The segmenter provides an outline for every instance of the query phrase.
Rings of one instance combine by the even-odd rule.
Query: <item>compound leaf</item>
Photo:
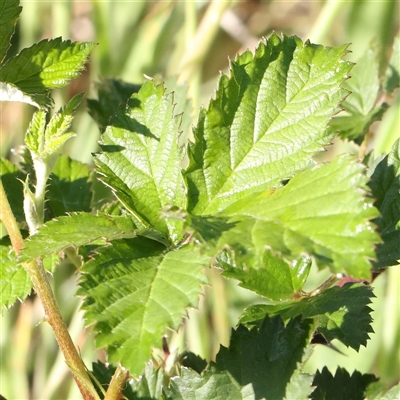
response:
[[[23,8],[19,6],[19,0],[3,0],[0,4],[0,63],[4,59],[10,46],[10,40],[15,30],[16,22]]]
[[[368,333],[373,332],[371,325],[372,319],[370,315],[372,310],[368,306],[374,296],[371,288],[365,285],[348,283],[341,287],[332,287],[317,295],[310,297],[303,298],[297,301],[290,301],[273,305],[256,305],[248,307],[240,318],[239,323],[249,326],[259,326],[265,315],[274,315],[279,314],[285,321],[301,315],[304,318],[314,318],[316,325],[316,329],[329,341],[336,339],[340,340],[344,344],[353,348],[357,351],[361,345],[365,346],[369,337]]]
[[[127,110],[119,112],[112,121],[112,125],[107,128],[100,142],[101,152],[95,155],[97,170],[102,176],[103,182],[113,189],[116,196],[128,210],[132,212],[144,226],[151,226],[176,242],[182,230],[182,221],[167,219],[161,219],[161,209],[171,206],[185,208],[186,201],[184,180],[181,172],[182,152],[178,145],[179,122],[178,118],[173,116],[173,102],[172,95],[164,96],[164,90],[161,85],[155,86],[152,82],[148,82],[143,85],[138,94],[134,94],[129,101]]]
[[[206,257],[201,256],[198,249],[192,246],[183,247],[173,251],[165,252],[165,247],[159,243],[139,236],[138,238],[113,241],[112,246],[100,248],[94,258],[83,266],[79,294],[85,297],[83,308],[86,312],[85,316],[88,324],[94,324],[94,329],[97,333],[96,342],[98,347],[107,347],[109,362],[120,362],[135,376],[141,374],[150,356],[152,347],[161,347],[162,337],[168,328],[177,329],[187,308],[197,306],[202,284],[207,283],[202,271],[209,261]]]
[[[312,156],[323,149],[334,136],[326,129],[331,117],[339,110],[338,104],[348,93],[340,87],[351,67],[351,63],[340,60],[346,52],[346,46],[330,48],[303,42],[298,37],[285,37],[281,40],[275,33],[265,42],[260,43],[254,55],[247,51],[231,63],[231,77],[221,76],[215,100],[211,101],[208,109],[201,111],[197,127],[194,131],[195,142],[189,145],[189,165],[186,172],[189,191],[189,211],[195,214],[212,214],[223,210],[236,201],[253,193],[280,186],[282,181],[291,177],[298,171],[312,164]]]
[[[380,241],[370,220],[376,217],[378,212],[372,205],[372,199],[367,197],[366,177],[362,174],[363,166],[346,157],[337,157],[330,163],[318,165],[311,169],[300,172],[285,186],[273,192],[268,191],[232,206],[226,212],[232,215],[237,214],[246,216],[250,219],[244,222],[245,228],[252,236],[253,245],[262,255],[266,245],[292,258],[304,253],[314,256],[320,262],[319,267],[326,265],[335,273],[345,272],[354,277],[370,279],[370,264],[369,259],[374,258],[374,244]],[[234,237],[226,237],[226,242],[237,241]],[[238,230],[242,224],[238,223]]]
[[[374,221],[378,226],[383,242],[377,246],[377,260],[374,264],[375,268],[397,265],[400,259],[400,163],[400,138],[394,144],[391,151],[376,167],[371,177],[371,181],[369,185],[376,200],[375,205],[379,210],[381,215]]]
[[[58,218],[48,222],[41,227],[38,233],[32,236],[26,241],[20,255],[20,261],[28,261],[40,257],[44,257],[60,251],[70,246],[78,247],[87,244],[100,240],[104,243],[105,240],[110,240],[125,237],[132,237],[137,235],[139,231],[130,217],[126,216],[112,216],[103,214],[94,215],[82,212]]]

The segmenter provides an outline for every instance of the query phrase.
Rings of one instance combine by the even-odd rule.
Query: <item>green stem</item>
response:
[[[119,364],[112,378],[104,399],[105,400],[117,400],[121,398],[123,398],[122,395],[122,389],[124,388],[128,375],[127,370],[126,370],[122,367]]]
[[[319,294],[329,288],[333,286],[337,281],[343,277],[341,274],[332,274],[330,277],[317,288],[311,292],[306,295],[309,297],[311,297]]]
[[[188,82],[189,86],[189,95],[195,95],[196,88],[199,84],[201,76],[199,72],[209,50],[218,32],[221,18],[225,10],[231,5],[232,1],[228,0],[213,0],[210,3],[193,38],[188,42],[186,52],[182,61],[180,70],[181,70],[178,80],[180,82]],[[193,77],[195,77],[193,84],[192,83]],[[194,100],[196,99],[191,96]]]
[[[326,36],[330,30],[338,15],[343,7],[343,2],[338,0],[328,0],[325,4],[321,12],[308,35],[308,37],[312,42],[317,43],[322,43],[326,38]]]
[[[42,263],[40,260],[23,263],[23,266],[31,278],[34,287],[43,305],[46,318],[54,332],[57,341],[60,348],[64,355],[66,361],[80,390],[84,400],[100,400],[86,371],[85,366],[76,349],[69,334],[67,327],[63,319],[47,278],[46,272],[43,267]],[[9,235],[13,249],[18,256],[23,246],[23,239],[14,216],[12,212],[1,181],[0,179],[0,218],[4,225]]]

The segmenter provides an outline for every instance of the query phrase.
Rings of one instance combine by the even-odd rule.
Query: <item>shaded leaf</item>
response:
[[[322,371],[317,371],[313,383],[316,387],[311,396],[311,400],[337,399],[341,399],[364,400],[367,386],[378,379],[373,374],[362,374],[358,371],[354,371],[351,376],[344,368],[338,367],[334,376],[331,373],[325,366]]]
[[[369,259],[374,257],[374,246],[380,239],[373,229],[373,224],[369,221],[379,213],[372,205],[372,199],[367,197],[367,179],[363,174],[363,166],[346,157],[337,157],[331,163],[317,165],[313,169],[300,172],[285,186],[271,193],[266,192],[254,197],[246,199],[230,207],[226,212],[232,215],[242,215],[250,218],[237,225],[238,230],[242,228],[251,236],[254,250],[262,255],[266,245],[292,258],[305,253],[315,257],[320,268],[326,265],[335,273],[346,273],[357,278],[370,278],[370,264]],[[224,240],[235,243],[238,239],[229,232]],[[230,218],[235,222],[236,217]]]
[[[197,307],[202,284],[206,282],[202,271],[209,261],[206,257],[202,257],[197,248],[190,246],[167,252],[161,244],[145,238],[138,238],[114,241],[112,246],[98,249],[98,254],[81,268],[83,273],[78,294],[85,297],[83,308],[87,324],[94,324],[94,329],[97,333],[96,342],[98,347],[106,346],[110,362],[121,362],[135,377],[142,372],[146,361],[150,358],[152,348],[161,346],[162,337],[168,327],[177,330],[187,307]]]
[[[372,175],[369,185],[376,200],[375,205],[379,210],[381,214],[374,222],[377,224],[383,243],[379,244],[376,251],[377,255],[377,260],[374,264],[376,269],[393,265],[397,265],[400,259],[400,163],[400,138],[394,144],[391,151],[376,167]]]
[[[91,203],[92,195],[91,189],[92,175],[91,171],[88,165],[72,159],[65,155],[61,155],[58,160],[52,172],[47,189],[46,198],[46,206],[51,212],[52,217],[56,217],[64,215],[69,212],[78,211],[82,211],[89,212]]]
[[[390,60],[388,65],[384,82],[384,87],[387,92],[391,92],[400,86],[400,33],[394,38],[393,48]]]
[[[12,35],[14,34],[16,22],[23,8],[19,6],[19,0],[2,0],[0,4],[0,63],[4,59],[10,46],[10,40]]]
[[[103,135],[100,142],[101,152],[95,155],[95,162],[105,184],[112,188],[116,196],[129,211],[133,213],[144,226],[152,226],[174,242],[178,241],[179,235],[182,231],[182,221],[162,219],[160,211],[165,207],[174,206],[185,209],[185,187],[181,172],[182,152],[178,145],[179,120],[173,116],[173,100],[171,95],[165,96],[163,86],[154,86],[153,82],[148,82],[143,85],[138,94],[133,95],[125,112],[119,112]]]
[[[259,330],[255,329],[249,330],[242,326],[232,332],[229,348],[221,347],[215,361],[200,375],[183,367],[181,376],[172,378],[170,387],[167,392],[169,399],[261,399],[281,399],[285,397],[286,389],[302,358],[304,349],[308,342],[311,330],[310,321],[303,321],[299,319],[293,319],[285,326],[280,317],[270,318],[266,316]]]
[[[312,164],[312,156],[322,150],[333,138],[326,128],[330,119],[339,109],[338,104],[348,93],[340,87],[352,65],[340,59],[346,52],[346,46],[330,48],[303,42],[298,37],[285,37],[281,40],[275,33],[265,42],[260,43],[254,55],[248,51],[239,56],[231,64],[230,77],[221,75],[216,96],[207,109],[200,112],[198,124],[194,132],[195,142],[189,145],[188,153],[190,162],[186,172],[189,190],[189,211],[195,214],[209,215],[221,211],[240,199],[251,194],[280,186],[282,181],[291,177],[297,172]]]
[[[26,175],[21,171],[13,164],[9,161],[3,158],[0,158],[0,175],[4,188],[6,194],[12,211],[17,221],[24,221],[25,217],[23,207],[23,184],[18,180],[25,181]]]
[[[111,216],[104,214],[93,215],[86,213],[75,213],[70,215],[61,217],[46,223],[40,228],[38,233],[32,236],[27,240],[20,254],[20,261],[26,261],[56,253],[70,246],[78,247],[99,240],[104,244],[104,241],[125,237],[131,237],[136,236],[139,231],[130,217],[124,216]]]
[[[372,310],[367,305],[371,303],[371,298],[374,296],[371,288],[365,285],[348,283],[341,287],[332,287],[317,295],[310,297],[303,298],[297,301],[290,301],[273,305],[254,305],[247,308],[239,320],[239,323],[249,326],[258,326],[261,322],[266,314],[273,316],[279,314],[285,321],[301,315],[304,318],[314,318],[317,331],[321,333],[328,342],[337,339],[347,346],[350,346],[358,352],[360,345],[366,346],[369,334],[373,332],[371,325],[372,319],[370,315]]]
[[[99,83],[94,83],[98,93],[98,100],[92,99],[87,100],[88,111],[91,116],[98,124],[101,132],[104,132],[107,125],[110,125],[112,116],[114,116],[118,109],[125,106],[132,94],[138,92],[141,86],[129,83],[116,79],[101,78]]]

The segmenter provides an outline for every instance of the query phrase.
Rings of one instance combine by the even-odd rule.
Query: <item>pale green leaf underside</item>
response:
[[[17,264],[14,257],[10,252],[10,247],[2,245],[0,247],[0,308],[5,307],[11,307],[19,298],[22,302],[30,292],[32,285],[31,281],[25,270],[21,266]]]
[[[45,108],[51,105],[51,101],[48,96],[41,94],[32,94],[26,93],[13,84],[2,82],[0,82],[0,101],[15,102],[20,102],[29,104],[34,106],[38,108]]]
[[[292,258],[304,253],[314,256],[319,262],[320,267],[328,265],[335,274],[345,272],[352,276],[369,279],[371,266],[368,258],[374,258],[374,245],[379,239],[370,220],[378,216],[378,212],[372,205],[372,199],[366,197],[366,177],[362,174],[363,166],[356,163],[349,157],[337,157],[333,162],[316,166],[312,169],[300,172],[285,186],[271,193],[267,192],[233,205],[227,212],[239,214],[249,218],[245,223],[256,249],[263,254],[266,245]],[[226,236],[228,242],[236,238],[229,238],[229,232]],[[242,223],[237,223],[239,228]]]
[[[251,384],[241,387],[239,383],[226,371],[209,371],[202,375],[186,367],[182,367],[180,377],[172,377],[169,389],[167,391],[168,395],[167,400],[197,400],[201,399],[214,400],[225,400],[229,398],[231,400],[255,400],[254,390]]]
[[[10,39],[14,32],[16,22],[22,9],[19,5],[19,0],[2,0],[0,4],[0,62],[3,60],[7,53],[7,51],[10,45]]]
[[[122,363],[135,377],[143,371],[145,363],[150,357],[152,347],[161,347],[163,335],[168,327],[175,329],[178,328],[187,307],[197,307],[201,286],[206,283],[202,270],[210,262],[207,258],[200,255],[199,250],[193,247],[187,247],[165,253],[165,247],[151,240],[143,238],[114,241],[113,246],[102,248],[93,260],[84,265],[79,294],[85,296],[84,307],[88,324],[95,324],[94,328],[97,333],[96,342],[99,347],[107,346],[109,361]]]
[[[25,93],[43,93],[50,89],[63,87],[67,85],[70,80],[78,77],[91,50],[95,47],[95,43],[63,41],[59,38],[49,40],[43,40],[29,48],[24,49],[16,56],[8,60],[0,70],[0,81],[14,84]]]
[[[160,210],[173,205],[181,208],[185,208],[186,199],[184,181],[181,173],[182,151],[178,146],[179,126],[179,119],[173,116],[173,100],[172,95],[164,96],[164,89],[160,86],[154,86],[153,82],[147,82],[138,93],[132,96],[128,103],[128,109],[124,112],[119,112],[103,135],[100,144],[102,151],[95,156],[98,172],[103,175],[102,180],[114,190],[115,194],[128,210],[138,217],[145,226],[151,226],[176,242],[182,229],[182,221],[161,219]]]
[[[195,142],[189,146],[190,163],[186,174],[189,188],[189,210],[195,214],[212,214],[223,210],[233,203],[249,194],[280,186],[282,180],[290,178],[298,171],[310,165],[312,156],[323,149],[332,139],[332,134],[326,129],[330,118],[338,111],[338,104],[348,93],[340,87],[351,67],[350,63],[340,60],[346,51],[346,46],[330,48],[303,42],[297,37],[283,38],[273,35],[265,42],[260,43],[254,56],[248,51],[238,57],[231,65],[230,78],[222,74],[215,100],[211,101],[209,108],[201,112],[195,135]]]
[[[20,255],[20,262],[34,259],[38,257],[44,257],[60,251],[70,246],[78,247],[87,244],[100,240],[110,240],[125,237],[134,237],[139,231],[130,217],[124,217],[104,215],[94,215],[86,213],[74,213],[68,216],[63,216],[48,222],[40,228],[38,233],[32,236],[26,241]]]

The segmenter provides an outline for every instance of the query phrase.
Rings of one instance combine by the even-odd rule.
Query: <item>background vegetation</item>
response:
[[[102,87],[101,77],[117,78],[136,84],[143,83],[145,75],[164,81],[168,91],[176,90],[178,97],[187,93],[191,101],[179,105],[185,113],[182,129],[188,136],[195,111],[212,96],[220,71],[227,68],[228,58],[248,48],[253,51],[259,38],[274,31],[328,45],[352,43],[348,59],[356,61],[371,45],[376,48],[383,65],[399,27],[399,4],[395,1],[370,2],[366,1],[291,1],[168,1],[50,1],[30,0],[20,2],[24,8],[13,43],[14,53],[41,39],[61,36],[65,39],[98,42],[86,72],[64,91],[57,91],[54,95],[58,107],[78,92],[86,91],[88,98],[95,98],[97,87]],[[0,316],[0,392],[9,399],[79,399],[80,395],[70,378],[49,326],[40,323],[43,316],[42,307],[34,295],[22,305],[17,304],[8,312]],[[333,372],[339,364],[350,371],[373,372],[388,384],[398,381],[400,369],[400,296],[399,292],[400,270],[392,267],[373,282],[376,298],[373,305],[374,332],[366,348],[362,348],[359,353],[335,343],[341,354],[325,346],[318,346],[307,364],[310,372],[326,364]],[[244,307],[251,301],[251,294],[222,278],[214,271],[210,277],[211,287],[203,289],[208,292],[207,300],[201,302],[200,310],[191,310],[183,332],[174,338],[175,346],[188,349],[208,359],[214,356],[220,344],[228,345],[231,327]],[[104,360],[104,354],[92,348],[92,340],[87,338],[91,333],[83,329],[82,315],[78,312],[80,299],[74,297],[76,276],[73,266],[66,263],[62,268],[57,268],[52,283],[63,314],[68,322],[72,338],[79,347],[87,365],[98,358]],[[336,141],[325,156],[346,152],[361,153],[366,146],[378,153],[388,151],[400,132],[400,97],[396,91],[394,97],[386,100],[393,104],[381,123],[373,123],[367,142],[360,147],[348,142]],[[0,110],[0,156],[13,157],[11,150],[18,151],[32,113],[32,107],[14,103],[2,103]],[[66,150],[70,157],[90,163],[90,153],[97,149],[98,129],[82,105],[76,117],[74,131],[79,135],[68,143]],[[314,286],[323,281],[325,276],[315,271],[309,285]]]

